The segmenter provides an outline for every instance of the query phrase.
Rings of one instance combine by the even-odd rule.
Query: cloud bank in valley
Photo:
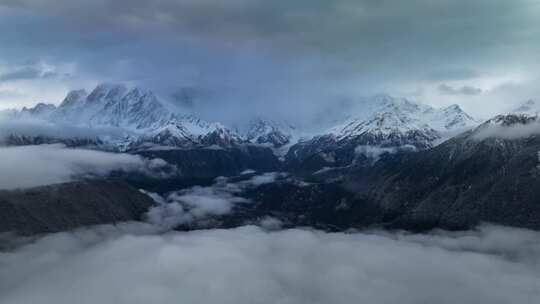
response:
[[[79,303],[83,304],[162,303],[399,303],[407,304],[428,303],[502,303],[528,304],[540,302],[540,233],[531,231],[498,227],[484,227],[478,231],[454,233],[441,232],[428,235],[413,235],[376,232],[370,233],[328,233],[299,229],[269,232],[250,226],[229,230],[215,230],[153,234],[153,228],[145,225],[122,225],[119,227],[105,226],[49,235],[9,252],[1,252],[0,260],[0,302],[14,304],[40,303],[45,304]]]
[[[217,177],[213,185],[205,187],[197,186],[182,190],[168,193],[165,198],[155,193],[147,193],[157,204],[148,211],[146,215],[147,221],[153,224],[167,229],[171,229],[181,225],[197,224],[204,228],[204,221],[216,216],[226,215],[232,212],[234,207],[239,204],[248,204],[253,202],[241,196],[241,192],[247,189],[274,182],[279,179],[288,178],[288,174],[276,172],[268,172],[258,175],[254,175],[242,181],[234,182],[224,177]],[[252,171],[246,174],[253,174]]]
[[[0,189],[7,189],[22,188],[66,182],[82,178],[103,177],[114,171],[131,172],[145,174],[156,177],[165,176],[170,173],[173,168],[161,159],[146,159],[135,155],[123,154],[81,149],[69,149],[59,143],[54,145],[25,146],[17,147],[0,147]]]

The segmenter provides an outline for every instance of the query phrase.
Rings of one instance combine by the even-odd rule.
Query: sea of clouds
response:
[[[398,303],[402,304],[433,303],[445,304],[464,303],[501,303],[528,304],[540,302],[540,233],[526,230],[487,226],[475,231],[454,233],[442,232],[420,235],[374,231],[368,232],[330,233],[305,229],[270,231],[254,226],[247,226],[236,229],[157,233],[159,229],[152,225],[131,223],[117,226],[100,226],[44,236],[11,250],[0,253],[0,303],[21,304],[36,303],[47,304],[198,303]]]

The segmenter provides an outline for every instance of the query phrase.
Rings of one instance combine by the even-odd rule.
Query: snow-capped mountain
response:
[[[280,122],[265,118],[259,117],[249,122],[245,136],[247,141],[258,144],[268,144],[275,148],[279,148],[295,142],[298,138],[299,134],[299,128],[288,122]]]
[[[538,122],[540,119],[538,115],[534,114],[534,115],[518,113],[513,113],[515,114],[510,114],[498,115],[488,120],[480,125],[477,129],[488,128],[486,127],[495,126],[510,127],[514,126],[525,125]]]
[[[517,113],[498,115],[488,120],[473,130],[470,136],[478,140],[490,138],[495,139],[513,139],[526,138],[532,135],[536,135],[540,134],[540,117],[536,115]]]
[[[309,159],[325,166],[341,166],[349,164],[358,157],[358,147],[374,147],[384,149],[390,148],[396,151],[401,149],[412,150],[421,150],[430,148],[457,133],[476,126],[478,122],[456,105],[440,109],[414,102],[404,98],[395,98],[388,95],[378,95],[361,101],[358,107],[357,114],[352,116],[343,123],[333,127],[310,140],[301,142],[291,148],[287,155],[287,161],[294,163],[301,163]]]
[[[187,148],[195,146],[212,146],[227,147],[247,143],[271,146],[277,154],[305,155],[326,151],[348,150],[346,159],[354,158],[354,151],[357,146],[370,146],[386,148],[404,147],[416,149],[430,148],[449,134],[475,125],[476,121],[455,105],[442,109],[438,109],[401,98],[396,98],[386,95],[379,95],[359,101],[356,113],[342,123],[323,132],[309,140],[305,140],[299,128],[289,123],[260,117],[252,120],[240,133],[219,123],[210,123],[194,116],[178,112],[161,101],[151,91],[112,84],[101,84],[89,93],[84,90],[70,91],[58,107],[41,103],[33,107],[14,112],[17,117],[33,117],[55,124],[82,128],[119,130],[120,137],[112,138],[93,138],[94,142],[111,143],[123,149],[136,149],[155,145]]]
[[[228,146],[243,143],[242,137],[219,123],[210,123],[191,115],[182,114],[170,109],[155,96],[151,91],[138,88],[129,89],[122,85],[100,84],[89,94],[84,90],[77,90],[69,92],[66,97],[58,107],[50,105],[39,104],[35,107],[17,112],[17,116],[27,116],[44,120],[51,123],[96,129],[103,128],[114,128],[118,130],[123,130],[123,139],[114,139],[113,143],[132,149],[138,146],[159,145],[182,147],[191,147],[195,145],[211,145]]]
[[[171,119],[176,119],[175,114],[167,110],[164,106],[151,91],[136,88],[126,91],[121,88],[114,88],[108,91],[106,95],[102,93],[93,98],[95,91],[88,96],[87,101],[87,105],[91,110],[94,108],[100,109],[90,119],[90,124],[98,126],[114,126],[130,130],[145,130],[159,128],[169,123]]]
[[[135,88],[128,90],[124,85],[100,84],[89,94],[84,90],[71,91],[52,115],[53,122],[67,122],[75,125],[117,127],[132,131],[143,130],[160,127],[168,123],[170,119],[174,118],[174,114],[166,109],[165,107],[151,91]]]
[[[402,139],[406,142],[409,135],[419,135],[424,138],[425,142],[418,142],[414,141],[407,143],[424,147],[432,146],[432,142],[444,136],[444,134],[462,130],[476,126],[478,122],[462,110],[459,106],[455,105],[440,109],[434,108],[430,106],[410,101],[404,98],[395,98],[388,95],[378,95],[363,102],[363,106],[365,110],[343,123],[328,130],[325,134],[334,135],[338,141],[361,136],[373,137],[377,142],[366,144],[394,145],[393,139]]]

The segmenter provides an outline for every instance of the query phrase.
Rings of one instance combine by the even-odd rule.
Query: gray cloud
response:
[[[135,155],[111,153],[80,149],[68,149],[61,145],[42,145],[38,146],[6,147],[0,147],[0,189],[10,189],[31,187],[71,181],[82,178],[107,176],[110,172],[117,171],[137,172],[158,177],[170,171],[166,162],[160,159],[146,159]],[[167,169],[163,174],[162,169]]]
[[[534,0],[425,1],[417,0],[404,2],[363,0],[313,1],[291,1],[235,0],[226,2],[215,0],[191,1],[156,0],[150,1],[70,1],[8,0],[1,11],[0,26],[18,29],[1,36],[0,58],[7,60],[33,58],[45,55],[51,63],[73,62],[78,66],[74,79],[66,80],[68,87],[87,81],[89,87],[97,81],[117,81],[136,82],[157,90],[167,98],[180,87],[198,88],[210,92],[190,109],[210,119],[215,119],[262,114],[302,117],[311,117],[344,96],[368,95],[381,91],[416,91],[424,86],[437,86],[427,82],[488,77],[494,78],[537,71],[540,51],[540,10]]]
[[[502,303],[530,304],[540,302],[540,236],[538,232],[500,227],[484,227],[477,231],[453,233],[440,232],[427,235],[412,235],[396,233],[329,233],[298,229],[273,232],[266,232],[256,227],[245,227],[229,230],[211,230],[187,232],[172,232],[161,235],[154,234],[155,229],[147,225],[124,224],[116,227],[104,226],[64,233],[48,235],[15,250],[0,253],[0,302],[13,304],[32,303],[53,304],[74,303],[88,304],[99,303],[306,303]]]
[[[443,84],[442,84],[438,86],[438,90],[443,94],[450,95],[478,95],[482,93],[482,89],[473,87],[471,86],[463,86],[459,88],[455,88],[449,85]]]
[[[29,62],[23,65],[13,67],[8,71],[0,74],[0,82],[14,81],[19,80],[44,79],[57,77],[58,75],[55,71],[47,70],[44,67],[40,62]]]
[[[534,121],[527,124],[518,124],[510,126],[504,126],[495,124],[491,125],[487,125],[482,128],[475,133],[474,138],[478,140],[482,140],[488,138],[513,139],[526,138],[531,136],[540,134],[540,121]]]

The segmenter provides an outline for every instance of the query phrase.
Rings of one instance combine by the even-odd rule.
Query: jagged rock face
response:
[[[276,131],[273,131],[261,136],[260,136],[255,139],[255,143],[262,144],[270,144],[275,147],[278,148],[283,146],[289,143],[290,141],[290,136],[288,136],[280,132]]]
[[[258,118],[250,122],[246,135],[246,139],[252,143],[263,144],[267,144],[275,148],[280,148],[290,143],[297,135],[298,129],[287,122],[279,123],[269,119]]]
[[[213,131],[201,137],[200,141],[203,145],[207,146],[230,147],[234,146],[243,142],[242,138],[234,132],[228,129],[221,128]]]
[[[479,129],[489,127],[495,125],[506,127],[520,125],[526,125],[531,123],[540,122],[538,115],[518,114],[506,114],[504,115],[499,115],[491,119],[480,125]]]
[[[133,221],[140,220],[143,214],[154,203],[150,198],[124,183],[116,182],[94,181],[90,182],[76,182],[46,186],[20,190],[0,190],[0,232],[13,232],[24,235],[55,232],[69,230],[84,226],[99,224],[107,224],[125,221]]]
[[[128,90],[125,86],[121,85],[102,84],[98,86],[89,94],[84,91],[74,91],[70,92],[64,101],[58,108],[53,118],[53,122],[67,122],[78,125],[89,126],[121,127],[130,130],[136,130],[149,128],[153,126],[158,126],[169,121],[172,116],[159,101],[152,92],[135,88]]]
[[[144,135],[140,137],[135,141],[129,142],[129,150],[135,150],[149,143],[166,146],[178,147],[187,148],[191,147],[197,143],[193,140],[188,130],[183,126],[173,122],[171,122],[158,130],[153,134]]]
[[[90,124],[100,126],[114,126],[134,130],[139,130],[158,127],[163,125],[169,122],[173,115],[161,104],[153,93],[149,91],[143,91],[135,87],[124,95],[120,89],[116,89],[112,92],[107,93],[102,100],[108,100],[103,106],[90,120]],[[100,104],[100,99],[97,99],[97,104]]]
[[[79,122],[80,116],[84,111],[84,106],[88,93],[84,90],[77,90],[75,91],[70,91],[57,109],[51,114],[50,119],[52,121],[59,121],[71,123],[75,123]]]
[[[88,93],[83,89],[81,90],[74,90],[69,92],[66,97],[60,105],[59,107],[66,109],[82,106],[82,104],[88,96]]]

